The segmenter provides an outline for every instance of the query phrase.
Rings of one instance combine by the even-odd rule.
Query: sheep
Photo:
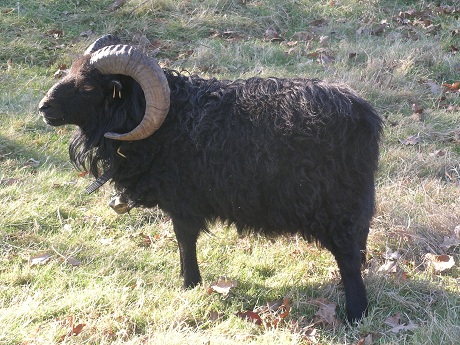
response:
[[[89,190],[91,192],[110,179],[122,199],[131,207],[158,207],[170,215],[179,248],[181,273],[185,288],[195,287],[201,280],[196,254],[196,244],[199,234],[206,230],[209,223],[219,220],[235,225],[238,232],[253,231],[267,235],[300,234],[308,241],[315,241],[332,253],[339,267],[345,292],[347,317],[350,322],[358,321],[365,315],[368,305],[365,287],[361,274],[361,266],[365,261],[366,243],[374,210],[375,190],[374,181],[378,163],[382,121],[371,105],[346,86],[305,78],[253,78],[235,81],[208,79],[161,68],[155,59],[131,45],[123,45],[114,35],[106,35],[95,41],[72,65],[69,73],[49,90],[39,104],[39,111],[45,122],[51,126],[76,125],[77,129],[69,147],[70,158],[76,167],[90,171],[97,179]]]

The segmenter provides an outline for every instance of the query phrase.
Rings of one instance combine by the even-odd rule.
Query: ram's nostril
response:
[[[42,111],[46,110],[46,109],[50,108],[50,103],[46,101],[41,101],[39,105],[39,110]]]

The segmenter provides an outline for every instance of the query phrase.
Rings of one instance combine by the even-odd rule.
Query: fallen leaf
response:
[[[287,317],[290,313],[291,308],[290,304],[290,300],[287,296],[282,299],[269,302],[265,305],[255,308],[254,311],[259,314],[263,322],[266,327],[276,327],[280,321]]]
[[[324,47],[328,46],[329,42],[329,36],[320,36],[319,41],[320,46]]]
[[[74,267],[77,267],[81,265],[81,261],[73,257],[69,256],[64,259],[64,262]]]
[[[249,321],[254,323],[257,325],[262,325],[262,320],[259,314],[250,310],[248,310],[244,312],[238,312],[236,315],[241,318],[249,320]]]
[[[355,33],[359,36],[363,35],[364,36],[370,36],[368,35],[378,36],[382,35],[385,32],[386,26],[385,24],[371,23],[370,24],[366,24],[358,29]]]
[[[403,140],[400,140],[401,144],[408,146],[411,145],[416,145],[420,143],[421,143],[421,139],[419,134],[415,134],[417,135],[412,135]]]
[[[459,48],[453,45],[450,45],[448,52],[455,54],[459,51]]]
[[[280,34],[277,32],[278,31],[271,26],[265,31],[264,35],[264,39],[273,42],[279,42],[284,41],[284,37],[283,39]]]
[[[394,333],[398,333],[401,331],[409,331],[418,328],[418,325],[411,322],[401,324],[401,317],[400,313],[396,313],[396,314],[392,316],[387,318],[384,322],[393,328],[387,331]]]
[[[441,272],[451,268],[456,265],[453,256],[447,255],[435,255],[430,253],[426,253],[428,254],[425,254],[425,258],[427,261],[429,265],[431,265],[436,272]]]
[[[357,345],[371,345],[373,342],[373,335],[371,332],[363,337],[358,341]]]
[[[394,327],[400,324],[401,314],[399,312],[394,315],[387,318],[384,322],[389,325]]]
[[[458,239],[459,237],[460,239],[460,225],[457,225],[454,229],[454,233]]]
[[[318,19],[316,19],[309,23],[312,26],[321,26],[327,23],[326,19],[320,18]]]
[[[78,173],[78,177],[84,177],[89,173],[87,171],[83,171]]]
[[[389,332],[395,333],[399,333],[401,331],[411,331],[416,329],[419,327],[418,325],[413,323],[408,323],[410,324],[404,324],[397,326],[394,327],[389,330]]]
[[[308,341],[313,344],[317,344],[318,343],[318,339],[316,337],[317,333],[317,329],[312,327],[309,327],[302,331],[301,334],[302,338]]]
[[[44,265],[49,262],[49,261],[52,257],[52,255],[51,255],[47,253],[31,258],[30,261],[30,265],[31,267],[37,265]]]
[[[441,149],[442,150],[437,150],[429,154],[432,157],[444,157],[446,155],[446,151]]]
[[[334,328],[340,325],[341,321],[336,318],[336,304],[331,302],[324,298],[317,298],[319,299],[310,300],[309,303],[319,307],[318,311],[315,314],[313,320],[314,325],[321,325]]]
[[[40,165],[40,161],[33,159],[35,158],[30,158],[21,169],[31,168],[35,168],[39,166]]]
[[[440,244],[440,247],[448,249],[451,247],[454,247],[460,245],[460,238],[445,236],[442,244]]]
[[[348,54],[348,59],[351,60],[356,59],[357,55],[357,54],[356,52],[352,52]]]
[[[107,7],[107,11],[110,12],[116,11],[118,9],[125,4],[126,0],[116,0]]]
[[[194,50],[188,50],[184,52],[179,54],[177,57],[177,59],[184,59],[190,56],[194,53]]]
[[[315,38],[315,34],[311,32],[301,31],[303,32],[296,32],[292,35],[291,40],[305,42],[311,41]]]
[[[442,85],[447,91],[452,92],[454,93],[459,91],[460,87],[460,82],[455,82],[451,84],[447,83],[443,83]]]
[[[18,183],[22,181],[22,179],[18,178],[7,178],[5,179],[1,179],[0,181],[0,185],[3,185],[10,186],[16,183]]]
[[[398,268],[398,266],[397,261],[389,260],[388,259],[385,263],[378,268],[377,272],[386,273],[396,273]]]
[[[58,79],[64,77],[68,72],[67,68],[62,68],[60,67],[53,75],[54,78]]]
[[[72,328],[68,333],[62,336],[61,336],[60,340],[61,342],[65,340],[65,338],[73,336],[78,336],[82,331],[84,326],[85,328],[86,324],[82,323],[83,324],[78,324],[77,326],[73,327]]]
[[[53,29],[52,30],[48,30],[46,33],[46,35],[54,37],[56,39],[62,37],[64,34],[63,30],[59,30]]]
[[[219,313],[215,311],[210,311],[209,318],[209,320],[213,322],[216,321],[222,317],[223,316]]]
[[[387,249],[383,256],[386,260],[398,260],[401,256],[401,255],[398,250],[394,251],[387,247]]]
[[[225,296],[227,296],[232,288],[236,287],[238,284],[236,280],[232,280],[228,279],[225,277],[219,277],[217,281],[211,284],[207,291],[209,295],[211,292],[216,292],[221,294]]]
[[[413,119],[416,121],[421,121],[423,115],[424,109],[417,104],[418,103],[413,103],[412,105],[412,109],[413,113],[411,117]]]

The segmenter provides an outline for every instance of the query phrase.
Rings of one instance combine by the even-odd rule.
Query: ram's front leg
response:
[[[173,217],[172,219],[176,238],[178,242],[180,254],[181,274],[184,279],[184,288],[191,288],[197,285],[201,282],[201,278],[198,265],[196,251],[196,245],[199,233],[204,227],[204,222],[190,220],[178,219]]]

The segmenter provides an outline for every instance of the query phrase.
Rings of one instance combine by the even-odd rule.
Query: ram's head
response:
[[[169,110],[170,101],[168,84],[164,73],[154,58],[148,57],[138,49],[128,45],[122,45],[117,37],[109,34],[100,38],[87,48],[83,56],[74,62],[68,74],[51,88],[39,104],[39,111],[46,123],[53,126],[72,124],[82,127],[86,126],[91,109],[102,105],[104,97],[109,92],[113,92],[113,98],[119,97],[122,93],[123,86],[117,75],[132,77],[141,87],[145,97],[145,113],[141,122],[133,129],[127,133],[117,133],[109,132],[105,133],[105,137],[117,140],[131,141],[146,138],[156,131],[162,124]]]

